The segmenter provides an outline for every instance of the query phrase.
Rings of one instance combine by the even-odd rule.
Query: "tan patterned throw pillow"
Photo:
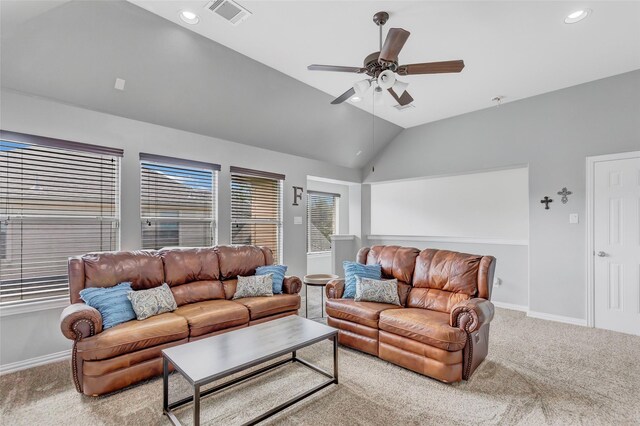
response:
[[[265,275],[258,275],[245,277],[241,276],[236,277],[238,280],[235,294],[232,299],[236,299],[248,297],[269,296],[273,296],[273,274],[270,273]]]
[[[363,278],[356,276],[356,291],[354,301],[364,301],[386,303],[390,304],[401,305],[398,294],[397,287],[397,279],[387,280],[379,280],[368,278]]]
[[[164,283],[159,287],[145,290],[133,291],[128,292],[128,297],[136,314],[138,320],[143,320],[152,316],[173,311],[177,309],[177,305],[171,290],[168,284]]]

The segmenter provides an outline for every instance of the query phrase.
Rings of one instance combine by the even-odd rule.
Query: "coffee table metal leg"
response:
[[[308,315],[308,286],[305,282],[305,318],[309,318]]]
[[[199,426],[200,424],[200,385],[194,385],[194,403],[193,424],[195,426]]]
[[[168,367],[169,362],[168,359],[163,357],[163,413],[167,414],[168,410],[168,385],[169,365]]]
[[[320,287],[321,293],[321,318],[324,318],[324,287]]]
[[[333,338],[333,349],[334,365],[334,369],[333,376],[334,374],[335,383],[338,384],[338,334],[336,333]]]

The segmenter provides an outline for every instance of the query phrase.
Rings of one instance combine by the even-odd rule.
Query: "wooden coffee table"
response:
[[[181,424],[173,413],[174,409],[189,403],[193,402],[193,425],[199,425],[201,398],[262,374],[289,362],[299,363],[327,377],[326,381],[302,393],[262,414],[245,424],[250,425],[258,423],[332,384],[338,384],[338,334],[337,329],[296,316],[286,317],[162,350],[163,360],[163,411],[175,426]],[[326,339],[333,339],[333,374],[326,371],[298,357],[296,351]],[[169,390],[168,385],[169,363],[193,386],[193,395],[169,404]],[[290,353],[291,357],[276,362],[201,392],[201,387],[213,382]]]

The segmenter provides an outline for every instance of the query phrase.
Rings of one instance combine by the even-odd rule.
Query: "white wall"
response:
[[[377,235],[426,236],[438,236],[472,238],[483,238],[526,241],[528,237],[528,169],[521,168],[470,174],[371,184],[371,233]]]
[[[511,169],[387,182],[370,184],[371,233],[368,237],[369,244],[396,245],[415,247],[419,249],[435,248],[484,255],[492,255],[498,259],[495,276],[501,284],[493,288],[492,300],[525,308],[528,304],[528,168],[521,167]]]
[[[230,239],[230,176],[229,169],[231,165],[286,174],[284,185],[283,232],[283,259],[291,274],[302,276],[306,270],[306,205],[292,206],[293,198],[292,186],[306,187],[307,174],[346,181],[360,182],[360,171],[304,158],[262,149],[192,133],[79,108],[3,89],[0,98],[0,125],[2,129],[113,147],[123,148],[125,152],[122,162],[121,227],[121,248],[125,250],[138,249],[141,244],[139,210],[139,151],[222,164],[219,183],[218,240],[219,244],[228,244]],[[57,319],[62,309],[9,316],[0,318],[0,365],[8,364],[65,350],[71,343],[61,336]],[[294,225],[293,216],[303,216],[302,225]],[[26,324],[39,324],[25,333]]]

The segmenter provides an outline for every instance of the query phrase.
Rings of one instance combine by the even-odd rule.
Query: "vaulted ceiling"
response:
[[[505,95],[504,103],[640,68],[640,2],[556,2],[308,1],[239,1],[254,14],[237,28],[205,9],[207,0],[12,1],[0,1],[1,87],[55,99],[82,107],[350,167],[361,167],[405,128],[493,106],[491,98]],[[412,33],[400,56],[400,62],[409,63],[463,58],[467,67],[459,74],[405,77],[416,107],[401,112],[388,105],[375,107],[375,120],[369,98],[357,104],[329,105],[330,101],[362,78],[360,74],[308,72],[306,66],[312,63],[360,66],[364,56],[377,50],[377,30],[370,17],[379,10],[389,11],[391,18],[386,28],[403,27]],[[571,26],[563,23],[565,15],[584,6],[594,10],[587,20]],[[198,24],[190,27],[178,18],[179,10],[194,10],[201,17]],[[114,90],[115,78],[126,79],[125,91]]]
[[[375,107],[375,114],[405,128],[493,106],[492,97],[501,96],[508,102],[623,73],[640,68],[640,2],[618,1],[274,1],[236,0],[254,14],[236,27],[205,8],[208,0],[169,1],[165,0],[128,0],[175,23],[207,37],[336,97],[364,77],[360,74],[307,71],[306,66],[314,63],[361,67],[365,56],[378,50],[378,30],[371,17],[378,11],[388,11],[390,18],[383,30],[400,27],[412,32],[399,56],[400,64],[463,59],[466,66],[461,73],[399,77],[408,84],[415,108],[398,111],[390,105]],[[566,25],[563,20],[570,12],[591,7],[591,16],[578,23]],[[178,16],[179,10],[190,10],[201,16],[198,25],[184,24]],[[354,105],[370,112],[372,108],[371,96]]]
[[[401,132],[402,128],[370,114],[350,105],[332,106],[331,96],[263,64],[124,1],[4,1],[0,2],[1,82],[3,88],[41,96],[98,111],[350,167],[361,167],[380,149]],[[126,82],[124,91],[114,90],[115,78],[123,78]]]

